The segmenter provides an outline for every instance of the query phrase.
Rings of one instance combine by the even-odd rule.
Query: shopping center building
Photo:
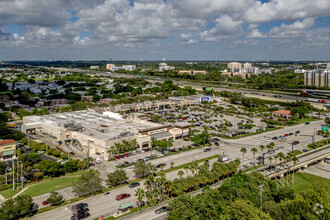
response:
[[[64,113],[59,113],[41,116],[28,116],[23,118],[22,131],[32,136],[36,136],[40,139],[47,140],[46,143],[54,145],[66,152],[84,157],[88,154],[92,157],[101,157],[108,160],[108,149],[116,143],[120,143],[124,140],[136,140],[140,149],[150,149],[152,137],[158,140],[177,140],[188,136],[189,130],[189,124],[183,123],[163,125],[148,121],[144,114],[138,113],[132,113],[124,120],[120,114],[107,111],[103,112],[98,112],[94,109],[74,112]]]

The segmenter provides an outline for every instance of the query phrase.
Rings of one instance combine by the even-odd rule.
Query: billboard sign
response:
[[[328,131],[328,126],[326,125],[321,125],[321,131]]]
[[[210,101],[210,97],[201,97],[200,101],[202,102],[205,101]]]

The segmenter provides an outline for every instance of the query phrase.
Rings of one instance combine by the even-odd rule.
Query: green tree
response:
[[[0,175],[4,175],[5,174],[5,170],[7,167],[8,166],[7,163],[6,163],[2,161],[0,161]]]
[[[109,187],[117,186],[127,182],[128,178],[126,171],[125,171],[121,169],[118,169],[113,172],[108,174],[106,182]]]
[[[56,206],[57,206],[64,202],[64,198],[60,193],[56,192],[52,192],[51,191],[50,196],[47,200],[51,205]]]
[[[255,147],[251,149],[251,152],[253,153],[254,163],[254,167],[255,165],[255,155],[257,152],[258,151],[257,148],[256,149]]]
[[[182,178],[184,174],[184,171],[183,170],[179,170],[177,174],[180,178]]]
[[[142,199],[145,197],[145,192],[142,188],[138,188],[135,192],[135,197],[136,195],[139,202],[139,209],[141,212],[141,203]]]
[[[154,173],[156,170],[155,166],[150,163],[147,164],[145,161],[141,160],[134,165],[134,170],[136,177],[140,177],[139,178],[148,176]]]
[[[31,196],[25,195],[20,195],[13,199],[11,198],[6,201],[1,205],[0,210],[0,220],[17,219],[18,219],[29,213],[31,211],[34,204]]]
[[[78,165],[76,160],[73,160],[72,159],[68,160],[65,164],[64,162],[63,167],[66,173],[70,173],[75,172],[78,170]]]
[[[245,147],[242,147],[240,151],[241,152],[243,156],[242,161],[242,166],[244,169],[244,155],[246,154],[247,150]]]
[[[103,179],[99,178],[99,174],[94,171],[91,170],[84,173],[78,178],[77,182],[73,187],[73,192],[79,196],[86,196],[90,195],[90,194],[101,190],[102,189],[102,185],[101,184],[102,180]]]

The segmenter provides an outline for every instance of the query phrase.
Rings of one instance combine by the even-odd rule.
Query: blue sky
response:
[[[271,0],[267,1],[249,0],[112,0],[86,0],[82,1],[68,0],[49,1],[45,0],[2,0],[0,4],[0,60],[98,60],[102,59],[125,60],[159,60],[164,58],[168,60],[319,60],[326,61],[330,60],[330,0]]]

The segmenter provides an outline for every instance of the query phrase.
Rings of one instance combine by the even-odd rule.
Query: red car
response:
[[[284,137],[288,137],[289,135],[290,134],[285,134]]]
[[[130,196],[130,194],[124,193],[116,196],[116,200],[121,200],[127,198],[131,197]]]
[[[119,156],[115,156],[116,159],[121,159],[121,157]]]
[[[42,204],[42,205],[46,205],[50,203],[46,200],[47,201],[43,201]]]
[[[124,157],[129,157],[128,153],[126,153],[122,155],[126,156]]]

